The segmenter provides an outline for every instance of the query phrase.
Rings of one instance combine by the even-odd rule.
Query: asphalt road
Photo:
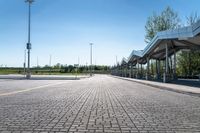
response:
[[[116,133],[120,132],[127,133],[131,132],[150,133],[181,133],[200,132],[200,98],[188,95],[155,88],[129,81],[119,79],[104,75],[96,75],[95,77],[78,80],[18,80],[0,79],[0,131],[4,133],[14,132],[12,133],[51,132],[89,132],[93,133],[98,132]]]

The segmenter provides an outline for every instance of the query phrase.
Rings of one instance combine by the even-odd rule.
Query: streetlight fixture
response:
[[[30,53],[31,47],[30,38],[30,34],[31,26],[30,28],[31,22],[31,4],[35,1],[33,0],[25,0],[26,4],[27,2],[29,7],[28,12],[28,42],[26,46],[28,55],[28,66],[26,76],[27,79],[30,79],[31,78],[30,63]]]
[[[92,47],[93,43],[90,43],[90,76],[92,76]]]

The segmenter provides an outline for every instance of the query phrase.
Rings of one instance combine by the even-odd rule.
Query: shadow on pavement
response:
[[[200,83],[199,79],[180,79],[176,80],[172,80],[168,82],[169,84],[184,85],[190,87],[199,87],[200,89]],[[162,79],[158,80],[153,79],[149,79],[149,81],[160,82],[158,83],[163,83],[163,80]],[[140,80],[147,81],[145,80],[147,79],[143,78],[138,79]]]
[[[183,79],[180,79],[172,81],[169,83],[175,84],[188,86],[193,87],[200,87],[200,81],[196,80]]]

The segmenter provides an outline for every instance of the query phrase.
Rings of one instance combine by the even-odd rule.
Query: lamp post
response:
[[[28,3],[29,8],[28,11],[28,42],[26,46],[28,55],[28,66],[26,76],[27,79],[30,79],[31,78],[30,63],[30,53],[31,47],[30,38],[30,34],[31,26],[30,28],[31,22],[31,4],[35,1],[33,0],[27,0],[24,2]]]
[[[92,47],[93,43],[90,43],[90,76],[92,76]]]
[[[52,59],[52,55],[50,53],[49,64],[50,71],[49,71],[51,75],[52,65],[51,67]]]
[[[26,77],[26,48],[24,51],[24,65],[23,63],[24,69],[24,77]]]

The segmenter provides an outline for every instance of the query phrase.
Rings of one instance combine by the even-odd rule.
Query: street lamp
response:
[[[90,43],[90,76],[92,76],[92,47],[93,43]]]
[[[24,77],[26,77],[26,48],[24,51],[24,65],[23,63],[24,67]]]
[[[31,26],[30,28],[31,22],[31,4],[35,1],[33,0],[25,0],[26,4],[27,2],[29,6],[28,13],[28,42],[26,46],[28,55],[28,65],[26,77],[28,79],[32,78],[31,77],[30,64],[30,53],[31,47],[30,38],[30,34]]]

